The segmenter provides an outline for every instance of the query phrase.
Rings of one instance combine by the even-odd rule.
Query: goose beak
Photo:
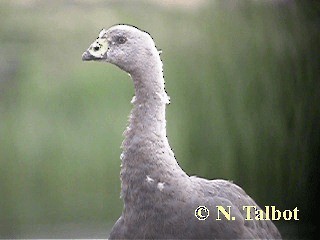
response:
[[[86,51],[82,54],[82,61],[88,61],[95,60],[95,57],[93,55],[92,56],[88,50]]]
[[[109,45],[107,39],[106,32],[104,29],[100,32],[99,36],[89,47],[82,55],[82,60],[85,61],[92,61],[90,60],[96,61],[107,60],[107,54],[109,47]]]

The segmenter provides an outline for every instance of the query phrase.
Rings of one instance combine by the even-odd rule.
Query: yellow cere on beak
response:
[[[106,58],[106,53],[108,49],[108,43],[106,34],[106,30],[103,29],[99,34],[99,36],[89,47],[86,52],[82,55],[82,59],[85,60],[102,60]]]

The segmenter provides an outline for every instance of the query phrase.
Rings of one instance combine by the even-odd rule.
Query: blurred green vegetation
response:
[[[318,185],[315,163],[319,160],[320,142],[319,24],[320,8],[319,2],[271,1],[201,1],[189,7],[150,1],[32,1],[1,1],[0,6],[0,238],[31,237],[107,237],[108,230],[120,215],[121,209],[119,171],[122,135],[131,106],[130,101],[134,93],[129,77],[114,66],[100,63],[82,63],[81,55],[102,28],[118,23],[128,23],[150,32],[162,54],[167,90],[172,102],[167,110],[168,136],[180,164],[187,173],[204,177],[229,179],[238,184],[261,205],[274,205],[283,210],[298,207],[301,220],[297,222],[275,222],[285,237],[310,237],[314,229],[311,218],[315,216],[316,199],[313,193]]]

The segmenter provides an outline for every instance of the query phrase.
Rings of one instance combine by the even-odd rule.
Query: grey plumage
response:
[[[279,232],[271,221],[245,220],[245,212],[242,206],[257,205],[240,187],[228,181],[222,180],[211,180],[195,177],[189,177],[179,166],[169,145],[166,133],[165,106],[170,102],[165,90],[161,60],[152,38],[149,34],[134,27],[125,25],[116,25],[107,30],[102,30],[97,39],[82,56],[83,60],[97,60],[111,63],[130,74],[135,88],[135,96],[132,101],[133,105],[128,126],[124,134],[125,138],[122,145],[121,164],[121,196],[124,202],[124,208],[121,216],[113,227],[109,239],[222,239],[282,238]],[[235,220],[226,220],[222,215],[222,220],[216,220],[217,212],[216,206],[230,207],[231,213]],[[194,214],[197,206],[206,206],[210,211],[210,217],[204,221],[198,220]],[[251,213],[253,219],[255,214]]]

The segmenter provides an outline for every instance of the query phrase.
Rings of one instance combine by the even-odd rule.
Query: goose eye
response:
[[[96,46],[93,48],[95,52],[96,51],[97,51],[101,48],[98,46]]]
[[[125,37],[121,36],[117,38],[117,42],[120,44],[121,44],[125,43],[127,39]]]

